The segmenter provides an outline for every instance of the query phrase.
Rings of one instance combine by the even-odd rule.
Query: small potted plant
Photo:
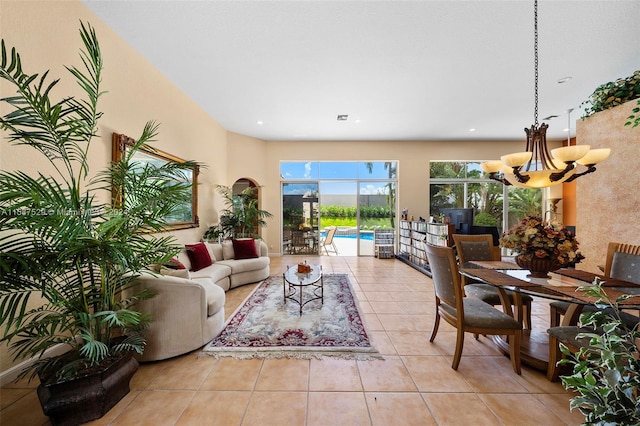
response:
[[[577,353],[573,353],[564,345],[560,343],[560,349],[566,357],[558,363],[573,366],[572,374],[560,377],[564,388],[579,394],[571,399],[570,409],[577,408],[585,417],[585,424],[610,425],[640,425],[640,352],[637,345],[640,340],[640,332],[637,325],[632,329],[628,329],[620,317],[620,301],[637,296],[625,295],[612,301],[607,295],[602,281],[596,280],[592,286],[585,286],[577,289],[597,298],[598,311],[583,313],[580,318],[581,326],[587,331],[577,335],[578,339],[587,338],[590,345],[581,348]],[[612,308],[607,310],[611,314],[605,313],[604,308]]]

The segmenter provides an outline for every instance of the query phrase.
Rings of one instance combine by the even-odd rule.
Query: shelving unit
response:
[[[375,257],[382,259],[386,259],[393,258],[395,253],[395,229],[374,229],[374,243]]]
[[[451,224],[437,223],[427,223],[426,232],[426,242],[433,245],[444,246],[448,247],[453,246],[453,241],[452,236],[455,232],[455,225]]]
[[[400,222],[400,237],[399,252],[396,257],[404,262],[430,276],[431,275],[424,247],[426,243],[442,246],[453,246],[453,241],[451,236],[455,231],[455,225],[439,223],[431,223],[415,221],[406,221],[404,220]]]

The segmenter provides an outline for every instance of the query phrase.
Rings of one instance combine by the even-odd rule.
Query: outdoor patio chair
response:
[[[336,255],[338,255],[338,251],[334,241],[333,242],[334,238],[337,228],[338,227],[333,226],[328,228],[328,230],[325,238],[321,241],[320,246],[320,250],[321,252],[323,247],[327,255],[329,255],[328,246],[331,246]]]
[[[309,253],[309,249],[308,242],[306,237],[306,233],[302,231],[293,231],[291,235],[291,250],[293,254]]]
[[[511,362],[514,370],[517,374],[521,374],[520,347],[522,332],[522,326],[517,320],[486,303],[476,298],[464,297],[454,251],[449,247],[442,247],[426,244],[425,249],[431,270],[436,299],[436,315],[430,342],[434,342],[439,326],[440,318],[444,319],[457,330],[456,346],[452,366],[456,371],[460,362],[464,341],[464,332],[473,333],[477,340],[480,334],[485,335],[503,335],[508,336]]]

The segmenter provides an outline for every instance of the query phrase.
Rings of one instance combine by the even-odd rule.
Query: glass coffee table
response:
[[[286,304],[288,299],[299,305],[299,315],[302,316],[303,307],[312,301],[319,300],[323,303],[323,278],[321,265],[308,264],[312,271],[306,273],[298,272],[297,265],[289,268],[283,273],[283,287],[284,303]]]

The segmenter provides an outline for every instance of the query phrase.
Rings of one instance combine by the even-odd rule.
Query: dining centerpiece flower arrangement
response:
[[[548,272],[562,268],[572,266],[581,261],[584,257],[578,250],[579,244],[574,234],[560,223],[555,221],[544,221],[540,216],[532,215],[524,218],[517,224],[504,233],[500,241],[500,246],[512,250],[517,253],[516,262],[521,267],[530,271],[530,276],[540,278],[548,278]]]

